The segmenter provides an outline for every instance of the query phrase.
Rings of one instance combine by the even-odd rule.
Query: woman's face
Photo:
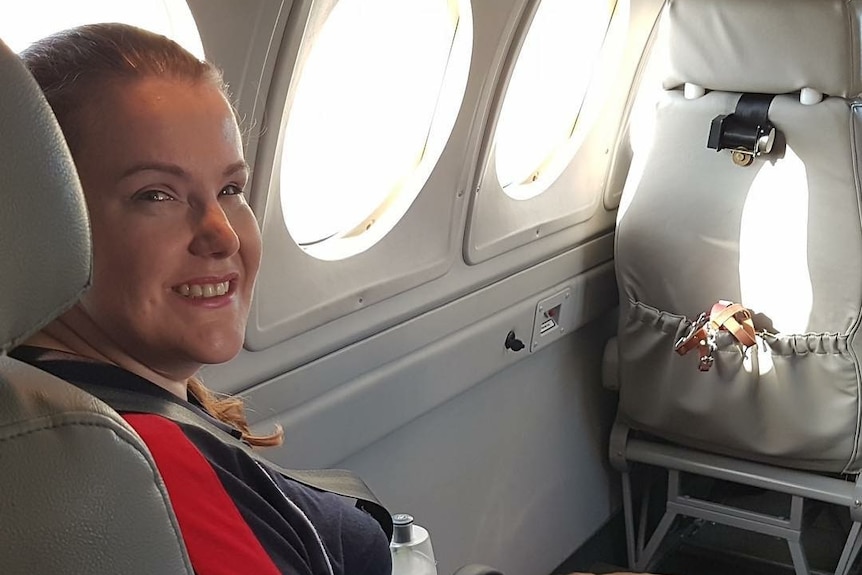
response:
[[[193,83],[177,80],[152,78],[101,85],[98,96],[79,111],[75,159],[89,208],[93,239],[93,285],[81,300],[82,307],[107,337],[134,359],[162,375],[176,379],[188,377],[203,364],[225,362],[237,354],[242,344],[253,287],[260,261],[261,242],[257,223],[243,193],[249,175],[235,118],[220,90],[207,82]]]

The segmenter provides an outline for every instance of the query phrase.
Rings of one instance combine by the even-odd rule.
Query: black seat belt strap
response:
[[[753,158],[763,153],[767,154],[771,152],[776,133],[775,127],[769,119],[768,114],[774,95],[746,93],[741,95],[732,114],[720,115],[715,117],[711,123],[707,147],[719,151],[725,149],[729,149],[746,154]]]

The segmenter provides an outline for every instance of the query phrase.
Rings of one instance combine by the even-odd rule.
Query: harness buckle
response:
[[[691,324],[687,334],[679,338],[675,344],[674,349],[676,352],[682,355],[688,351],[687,345],[708,322],[709,318],[706,312],[702,312]]]
[[[698,370],[703,372],[708,371],[712,366],[714,362],[714,353],[718,348],[716,336],[717,331],[712,329],[706,329],[707,333],[705,341],[700,342],[700,360],[698,366]]]

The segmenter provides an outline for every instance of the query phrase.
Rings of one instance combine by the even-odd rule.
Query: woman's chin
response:
[[[241,338],[230,338],[228,339],[220,339],[216,341],[200,342],[194,350],[190,350],[190,356],[194,358],[198,363],[206,365],[212,365],[224,363],[231,360],[238,355],[242,347],[243,342]]]

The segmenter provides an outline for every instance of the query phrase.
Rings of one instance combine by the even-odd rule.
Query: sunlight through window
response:
[[[303,67],[283,132],[281,191],[284,220],[293,240],[311,255],[326,260],[343,259],[367,249],[391,230],[415,199],[440,156],[454,124],[464,94],[472,48],[472,21],[469,0],[340,0],[319,31]]]
[[[176,41],[199,58],[204,59],[204,53],[197,27],[189,8],[184,0],[77,0],[28,0],[17,5],[13,16],[0,19],[0,37],[14,52],[20,52],[36,40],[62,30],[84,24],[107,22],[118,22],[137,26],[166,36]]]
[[[669,60],[666,35],[660,35],[655,44],[651,47],[647,63],[640,75],[635,99],[628,120],[629,143],[632,153],[632,160],[618,207],[617,222],[622,221],[639,187],[654,142],[657,105],[663,93],[662,77]]]
[[[573,139],[586,92],[593,77],[616,1],[574,2],[567,0],[543,0],[537,10],[518,56],[505,96],[495,135],[495,168],[500,185],[509,196],[518,199],[527,199],[541,193],[554,179],[577,150],[565,145]],[[540,182],[535,186],[528,186],[534,182]]]
[[[777,331],[787,333],[804,333],[808,328],[809,317],[813,306],[813,288],[808,262],[808,211],[809,201],[808,178],[804,163],[788,145],[780,166],[765,163],[753,181],[747,196],[741,220],[739,244],[739,275],[742,300],[746,306],[769,317]],[[776,247],[776,238],[780,238],[780,248]],[[769,222],[768,231],[764,229],[764,222]]]
[[[773,356],[765,347],[762,354],[760,350],[763,343],[759,340],[757,345],[748,348],[743,351],[743,355],[742,368],[748,373],[755,373],[760,376],[764,376],[774,370]]]

